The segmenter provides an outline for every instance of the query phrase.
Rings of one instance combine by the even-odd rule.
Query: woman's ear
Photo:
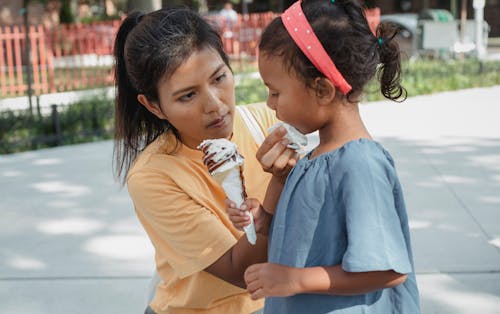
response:
[[[321,105],[328,105],[334,100],[336,93],[336,89],[332,82],[329,79],[317,77],[314,81],[314,85],[318,102]]]
[[[143,94],[138,94],[137,99],[145,108],[160,119],[166,119],[166,117],[161,110],[159,105],[158,103],[149,101],[145,95]]]

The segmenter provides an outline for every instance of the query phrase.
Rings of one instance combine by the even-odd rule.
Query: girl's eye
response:
[[[270,96],[273,97],[277,97],[280,95],[278,94],[280,93],[276,92],[269,91]]]
[[[179,98],[179,99],[181,102],[185,102],[189,101],[194,97],[195,93],[196,92],[189,92],[189,93],[184,95]]]

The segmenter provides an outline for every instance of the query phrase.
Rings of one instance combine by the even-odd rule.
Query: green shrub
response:
[[[258,102],[265,101],[267,97],[268,93],[267,89],[260,79],[244,78],[237,84],[235,89],[236,97],[236,102],[238,105]]]
[[[438,61],[420,60],[413,62],[403,64],[404,71],[402,77],[403,79],[402,84],[408,92],[408,97],[469,88],[493,86],[500,84],[500,62],[494,61],[481,63],[476,60],[462,60]],[[379,86],[377,81],[373,81],[366,87],[365,101],[373,101],[385,99],[379,91]]]
[[[52,115],[33,114],[27,111],[8,111],[0,112],[0,154],[10,153],[59,145],[78,143],[111,138],[113,131],[113,100],[102,97],[98,97],[80,101],[69,106],[57,106],[60,132],[56,134]],[[404,64],[403,85],[407,90],[409,97],[445,91],[476,87],[500,85],[500,62],[491,62],[481,63],[475,60],[455,61],[420,61]],[[240,81],[236,87],[236,101],[238,105],[242,104],[266,101],[268,91],[260,79],[248,76]],[[377,82],[373,81],[366,88],[363,102],[374,101],[384,99],[380,94]],[[245,68],[245,72],[252,69]]]
[[[112,137],[113,127],[113,101],[102,97],[97,97],[83,100],[68,106],[54,106],[57,110],[57,120],[55,114],[44,115],[34,114],[26,110],[20,111],[8,111],[0,112],[0,154],[11,153],[60,145],[87,142]]]

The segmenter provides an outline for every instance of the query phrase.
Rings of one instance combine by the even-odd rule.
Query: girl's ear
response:
[[[328,105],[334,100],[336,93],[336,89],[332,82],[329,79],[317,77],[314,81],[315,91],[316,89],[316,95],[318,99],[318,103],[321,105]]]
[[[159,105],[155,102],[150,102],[144,94],[138,94],[137,98],[140,103],[149,111],[160,119],[166,119],[166,117],[161,110]]]

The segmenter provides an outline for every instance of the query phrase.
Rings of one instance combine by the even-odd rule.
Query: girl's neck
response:
[[[338,104],[334,109],[329,112],[330,117],[323,127],[319,129],[319,134],[320,142],[318,146],[312,154],[310,158],[314,158],[321,154],[334,150],[341,147],[346,143],[358,139],[363,138],[372,139],[361,118],[359,111],[358,104]]]

